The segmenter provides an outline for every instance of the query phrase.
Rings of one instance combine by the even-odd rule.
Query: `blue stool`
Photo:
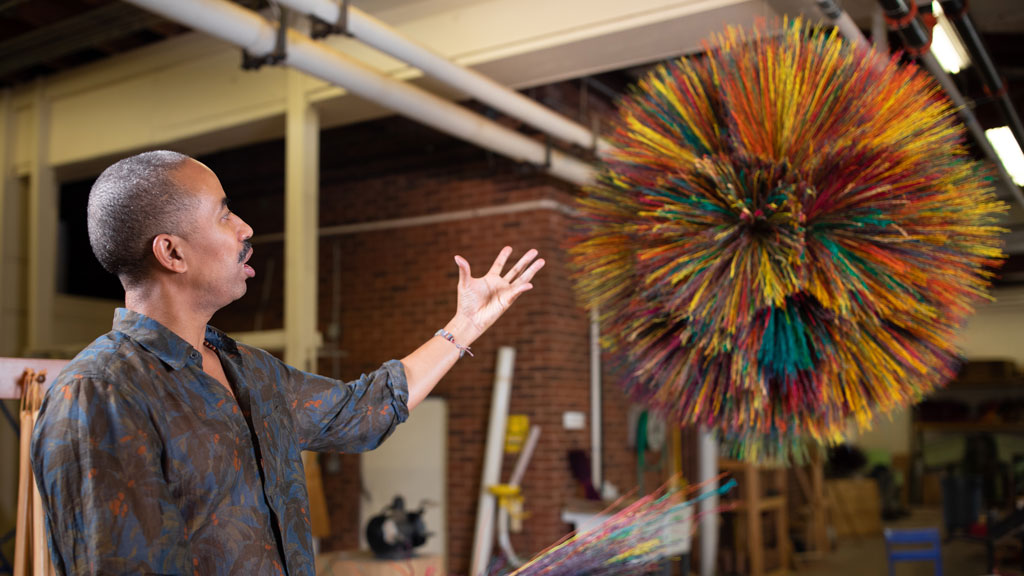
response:
[[[894,575],[894,563],[904,561],[934,561],[935,576],[942,576],[941,546],[939,531],[935,528],[911,529],[888,529],[884,530],[890,576]]]

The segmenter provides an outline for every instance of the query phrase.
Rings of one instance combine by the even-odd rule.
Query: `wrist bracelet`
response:
[[[470,347],[461,345],[457,342],[452,334],[442,328],[437,331],[434,335],[436,336],[440,336],[452,343],[460,352],[459,356],[460,360],[467,352],[472,357],[474,356],[471,351]]]

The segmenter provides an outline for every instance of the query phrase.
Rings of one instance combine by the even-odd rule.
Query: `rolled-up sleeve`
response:
[[[392,433],[397,426],[408,418],[408,389],[404,367],[399,360],[390,360],[378,369],[351,382],[344,382],[304,372],[288,367],[286,394],[302,449],[317,451],[362,452],[376,448]]]
[[[163,476],[159,439],[146,413],[127,400],[104,379],[78,376],[56,382],[44,401],[32,440],[32,464],[46,516],[51,552],[57,572],[61,574],[191,574],[191,553],[184,523]]]

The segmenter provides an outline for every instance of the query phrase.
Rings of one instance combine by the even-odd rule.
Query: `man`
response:
[[[307,494],[300,454],[302,450],[362,451],[376,448],[430,391],[470,345],[521,295],[544,264],[531,249],[507,273],[501,274],[512,248],[503,248],[487,275],[473,279],[468,262],[455,256],[459,271],[457,311],[449,324],[412,353],[348,384],[296,370],[261,350],[242,345],[206,324],[217,310],[242,296],[254,271],[249,267],[251,228],[230,210],[219,180],[208,167],[182,154],[157,150],[121,160],[102,173],[90,192],[88,211],[90,242],[103,267],[118,275],[125,289],[125,308],[116,310],[113,329],[81,352],[58,377],[45,398],[32,441],[33,466],[45,510],[52,558],[59,574],[314,574]]]

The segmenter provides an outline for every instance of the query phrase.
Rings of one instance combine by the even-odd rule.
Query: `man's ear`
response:
[[[177,273],[183,273],[187,271],[187,267],[182,249],[182,238],[173,234],[158,234],[154,239],[152,245],[152,251],[157,262],[160,267],[169,271]]]

